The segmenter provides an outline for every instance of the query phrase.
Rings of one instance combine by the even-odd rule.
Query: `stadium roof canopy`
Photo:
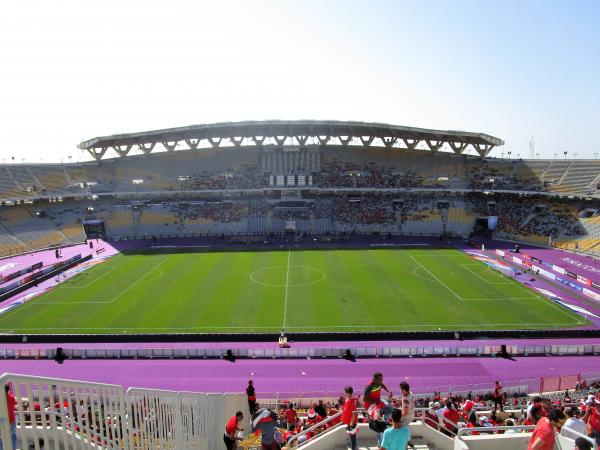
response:
[[[425,143],[430,151],[437,152],[446,144],[457,154],[462,154],[470,144],[480,156],[486,156],[493,148],[504,144],[503,140],[483,133],[448,130],[436,130],[376,123],[333,121],[295,120],[290,121],[271,120],[261,121],[228,122],[190,126],[143,132],[112,135],[94,138],[79,144],[78,148],[86,150],[97,160],[102,159],[108,149],[114,149],[119,156],[125,156],[135,147],[146,154],[151,153],[159,143],[166,151],[185,150],[195,150],[204,146],[216,148],[224,146],[266,145],[270,143],[281,146],[288,145],[297,146],[314,145],[355,145],[367,147],[374,146],[414,150],[420,143]]]

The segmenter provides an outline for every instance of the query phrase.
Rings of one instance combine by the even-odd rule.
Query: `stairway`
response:
[[[537,216],[537,213],[530,213],[526,218],[520,225],[519,223],[519,228],[522,228],[526,226],[531,220]]]
[[[427,444],[422,438],[418,437],[414,437],[412,440],[414,445],[414,450],[434,450],[437,448],[431,444]],[[370,446],[359,445],[358,446],[358,450],[379,450],[379,446],[376,445]],[[338,446],[331,450],[351,450],[349,446]],[[373,443],[376,444],[376,442]],[[410,446],[409,449],[410,450]]]

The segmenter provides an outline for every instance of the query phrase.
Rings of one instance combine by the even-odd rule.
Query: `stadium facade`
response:
[[[337,233],[454,236],[466,237],[485,224],[488,216],[501,216],[495,236],[518,241],[556,246],[598,254],[598,200],[600,196],[600,160],[529,160],[486,157],[494,147],[504,145],[502,140],[484,133],[433,130],[373,123],[326,121],[264,121],[209,124],[93,138],[78,145],[94,157],[94,162],[59,164],[11,164],[0,167],[0,197],[3,219],[0,231],[0,254],[10,254],[83,240],[86,232],[114,239],[203,235],[277,235],[289,231],[317,235]]]

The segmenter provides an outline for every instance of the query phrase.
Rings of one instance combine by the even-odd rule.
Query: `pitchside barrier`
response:
[[[9,383],[17,401],[16,423],[17,447],[23,449],[114,449],[140,450],[161,448],[211,450],[222,446],[224,424],[238,410],[247,411],[246,396],[233,394],[204,394],[131,388],[125,392],[123,386],[9,374],[0,376],[0,387]],[[12,447],[6,395],[0,396],[0,435],[4,450],[17,450]]]
[[[342,358],[350,356],[356,358],[381,358],[392,357],[396,358],[429,357],[492,357],[501,356],[502,345],[462,346],[458,340],[455,346],[406,346],[364,347],[353,346],[334,348],[273,348],[269,349],[235,348],[235,343],[229,348],[186,348],[182,349],[162,348],[157,349],[123,348],[90,348],[82,349],[62,348],[62,353],[66,359],[217,359],[230,357],[229,351],[235,358],[262,359],[287,358]],[[563,356],[576,355],[574,356],[600,354],[600,344],[590,344],[588,345],[507,345],[506,352],[511,356],[529,356],[542,355]],[[58,349],[36,348],[30,343],[26,348],[8,348],[0,349],[0,359],[55,359]]]
[[[32,274],[20,279],[13,283],[0,289],[0,301],[3,301],[16,295],[31,287],[36,285],[92,258],[91,255],[82,256],[78,254],[66,260],[48,266],[43,268],[38,272]]]

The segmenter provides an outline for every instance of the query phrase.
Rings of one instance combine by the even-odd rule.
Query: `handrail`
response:
[[[322,427],[326,424],[339,417],[343,413],[341,411],[332,416],[329,416],[322,421],[295,435],[291,437],[287,443],[288,446],[291,446],[293,442],[298,440],[300,436],[304,436],[308,433]],[[436,411],[432,409],[428,408],[415,408],[415,412],[419,412],[422,413],[426,411],[430,412],[440,419],[444,422],[459,430],[458,424],[445,417],[438,415]],[[452,435],[456,435],[456,432],[449,430],[444,426],[445,430]],[[357,408],[357,412],[365,412],[364,408]],[[442,427],[443,423],[440,424]]]
[[[462,428],[457,432],[456,438],[462,440],[463,434],[470,434],[473,432],[485,432],[487,433],[497,431],[517,430],[521,430],[530,431],[535,429],[535,425],[523,425],[519,426],[504,426],[484,427]],[[598,446],[595,440],[586,435],[580,433],[574,430],[569,428],[568,430],[569,434],[572,434],[585,439],[591,443],[594,450],[598,450]],[[555,432],[555,435],[560,435],[560,436],[569,438],[570,437]]]
[[[287,444],[290,447],[293,441],[297,441],[299,437],[305,435],[310,432],[314,430],[322,427],[326,424],[330,422],[332,420],[341,416],[342,415],[342,411],[341,411],[332,416],[329,416],[322,421],[295,435],[290,438]]]
[[[456,438],[462,440],[462,436],[465,434],[469,434],[473,432],[487,432],[487,433],[495,431],[521,430],[529,431],[535,429],[535,425],[522,425],[518,426],[505,426],[483,427],[476,427],[470,428],[464,427],[458,430]]]
[[[442,421],[450,425],[458,430],[461,428],[458,425],[458,424],[443,416],[438,414],[437,411],[430,408],[415,408],[415,412],[429,412],[435,415],[438,419],[442,419]],[[444,429],[448,432],[453,435],[456,435],[456,432],[449,430],[444,426]],[[421,419],[424,420],[424,416],[422,414]],[[438,425],[442,426],[445,424],[441,423]]]
[[[70,433],[75,435],[79,435],[81,439],[85,440],[87,439],[86,432],[94,437],[94,438],[103,440],[103,441],[111,439],[110,437],[102,434],[92,429],[90,426],[86,425],[70,416],[65,416],[67,420],[67,424],[63,424],[57,425],[57,429],[60,429],[66,433]],[[54,416],[60,419],[61,414],[55,411],[31,411],[28,413],[36,416],[40,416],[43,414],[47,416]],[[43,424],[39,424],[35,421],[30,420],[27,426],[27,422],[22,424],[18,423],[19,428],[35,427],[43,429],[47,428]],[[62,425],[74,425],[79,427],[79,431],[73,431],[67,426]],[[119,438],[111,438],[115,441],[119,441]]]
[[[4,384],[7,382],[19,383],[24,382],[41,382],[50,385],[61,383],[79,387],[88,387],[91,385],[99,387],[105,387],[117,389],[123,388],[121,385],[74,380],[60,378],[36,376],[34,375],[26,375],[7,373],[9,372],[0,374],[0,384]]]
[[[583,438],[590,442],[592,445],[593,450],[598,450],[598,446],[595,440],[595,439],[592,438],[577,431],[570,428],[568,428],[568,433],[576,436],[579,438]],[[554,433],[563,437],[569,438],[569,436],[562,435],[561,433]]]

